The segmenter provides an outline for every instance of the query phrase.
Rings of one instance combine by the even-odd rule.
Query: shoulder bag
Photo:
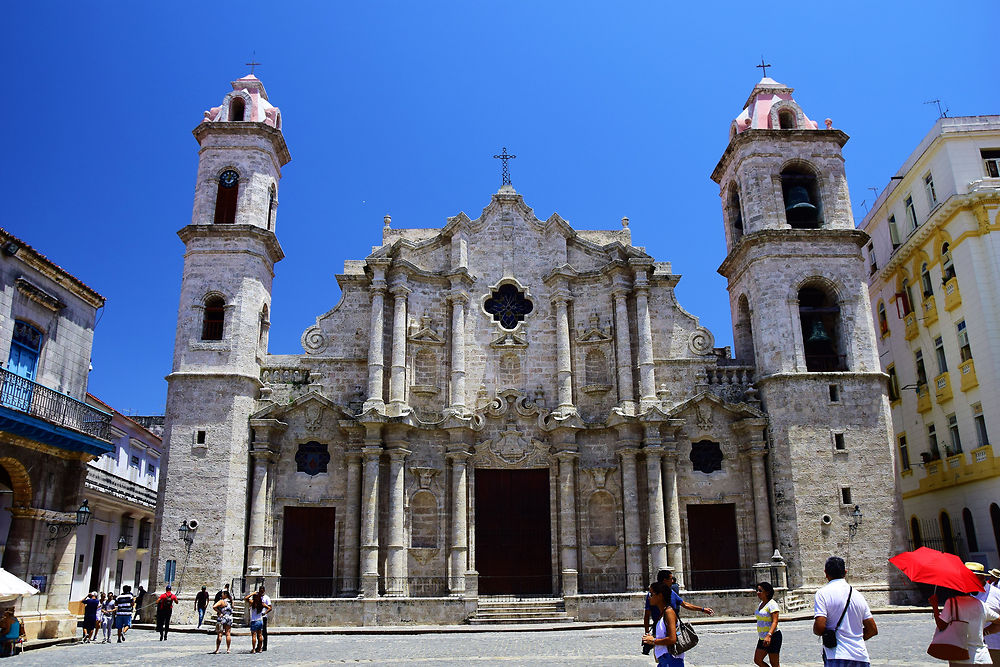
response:
[[[838,643],[836,634],[849,606],[851,597],[853,592],[853,587],[850,587],[848,597],[844,609],[836,626],[832,629],[826,628],[822,634],[822,643],[824,647],[831,649],[836,648]]]
[[[954,597],[947,601],[953,604],[952,613],[952,619],[948,623],[945,629],[936,629],[932,641],[927,650],[928,655],[942,660],[959,661],[969,660],[970,656],[968,649],[968,621],[960,620],[957,616],[957,602]]]
[[[685,623],[677,614],[676,625],[676,643],[667,647],[670,654],[674,656],[678,656],[686,652],[698,645],[699,639],[691,624]]]

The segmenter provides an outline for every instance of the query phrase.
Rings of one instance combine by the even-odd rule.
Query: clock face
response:
[[[239,177],[236,171],[232,170],[225,170],[220,176],[220,182],[223,187],[228,188],[232,188],[237,184]]]

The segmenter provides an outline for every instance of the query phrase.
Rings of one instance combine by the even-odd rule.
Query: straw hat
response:
[[[965,566],[971,571],[978,576],[984,577],[989,576],[985,569],[984,565],[978,562],[965,562]]]
[[[989,570],[988,574],[992,577],[996,579],[1000,580],[1000,569],[996,568],[992,568],[994,569]]]

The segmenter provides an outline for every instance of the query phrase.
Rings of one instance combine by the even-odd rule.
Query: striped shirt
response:
[[[117,615],[122,616],[131,615],[133,610],[134,602],[134,596],[130,593],[123,593],[117,597],[116,601],[117,609]]]
[[[770,600],[755,612],[756,621],[759,638],[763,639],[770,630],[772,622],[772,613],[776,612],[780,612],[780,607],[773,599]]]

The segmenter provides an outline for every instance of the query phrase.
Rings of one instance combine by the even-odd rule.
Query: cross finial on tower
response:
[[[760,64],[754,67],[761,68],[763,72],[763,77],[767,77],[766,70],[767,68],[773,66],[770,64],[765,64],[765,60],[764,60],[763,56],[762,56]]]
[[[251,57],[251,62],[245,63],[245,65],[251,67],[251,75],[254,75],[254,68],[262,64],[255,61],[255,50]]]
[[[501,154],[494,155],[493,158],[502,160],[503,165],[502,170],[502,185],[511,185],[511,181],[508,164],[508,160],[516,158],[518,156],[509,154],[506,151],[506,147],[503,147]]]

